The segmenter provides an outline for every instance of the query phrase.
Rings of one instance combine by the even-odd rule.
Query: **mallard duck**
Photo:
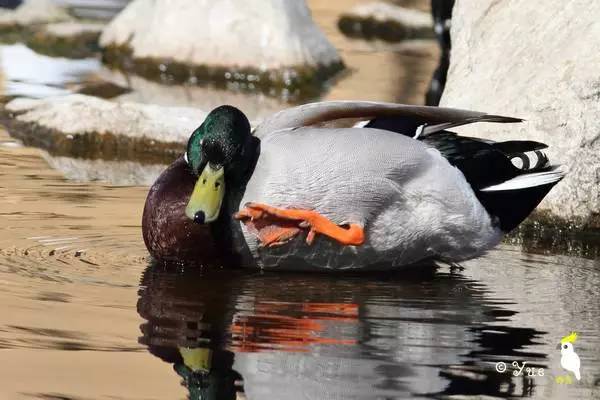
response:
[[[258,268],[308,270],[371,270],[391,269],[432,260],[454,263],[480,256],[499,243],[503,235],[523,221],[564,174],[558,166],[552,166],[542,151],[547,145],[532,141],[495,142],[456,135],[447,129],[477,122],[517,123],[520,119],[464,110],[374,102],[336,101],[307,104],[282,111],[265,120],[252,133],[250,123],[241,111],[231,106],[221,106],[212,111],[190,137],[186,152],[162,173],[149,191],[143,215],[143,234],[148,251],[159,261],[209,263],[217,256],[225,256],[239,265]]]

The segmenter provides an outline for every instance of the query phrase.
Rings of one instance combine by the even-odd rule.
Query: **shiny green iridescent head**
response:
[[[225,181],[236,184],[245,173],[248,156],[248,148],[252,138],[249,121],[241,111],[234,107],[225,105],[214,109],[206,118],[202,125],[193,132],[188,142],[186,153],[186,160],[192,171],[198,178],[196,185],[186,208],[186,215],[198,223],[209,223],[214,221],[218,218],[225,191]]]
[[[223,167],[228,172],[236,173],[236,163],[242,158],[244,147],[251,136],[250,124],[244,113],[232,106],[224,105],[213,110],[206,118],[202,125],[193,132],[188,142],[186,153],[188,163],[196,175],[200,175],[202,169],[208,163],[218,167]]]

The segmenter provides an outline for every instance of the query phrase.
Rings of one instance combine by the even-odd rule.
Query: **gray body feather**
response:
[[[502,231],[478,199],[462,172],[453,166],[437,150],[418,140],[384,129],[351,127],[357,122],[383,118],[408,121],[420,121],[415,137],[432,135],[449,128],[478,122],[515,123],[521,119],[457,109],[361,101],[333,101],[308,104],[284,110],[271,116],[255,129],[254,135],[261,140],[261,151],[256,167],[239,204],[231,206],[241,208],[248,202],[257,202],[283,208],[297,208],[315,210],[337,223],[357,223],[365,227],[366,241],[362,246],[342,246],[327,237],[319,236],[311,246],[305,243],[305,231],[281,247],[261,247],[257,238],[241,223],[234,220],[234,243],[248,245],[238,249],[251,266],[278,269],[362,270],[391,269],[427,260],[460,261],[481,255],[501,241]]]
[[[275,248],[261,248],[256,237],[242,224],[241,228],[252,257],[260,267],[290,269],[365,269],[365,265],[373,269],[393,268],[427,259],[438,259],[458,261],[474,257],[481,254],[498,243],[502,235],[476,197],[460,171],[453,167],[435,150],[418,141],[385,130],[358,128],[330,129],[308,128],[289,128],[285,124],[281,130],[261,133],[261,154],[240,205],[250,202],[257,202],[279,207],[315,210],[337,223],[358,223],[365,227],[366,241],[362,246],[342,246],[325,237],[319,235],[311,247],[305,243],[305,232],[283,246]]]

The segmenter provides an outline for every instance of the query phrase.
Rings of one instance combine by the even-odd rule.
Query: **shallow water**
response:
[[[110,157],[86,158],[86,153],[73,154],[63,149],[24,147],[0,128],[0,341],[0,399],[11,399],[199,399],[297,399],[502,398],[594,399],[600,397],[600,288],[599,238],[591,237],[582,244],[557,239],[502,246],[482,258],[464,264],[464,271],[451,271],[447,266],[383,275],[270,274],[216,269],[201,271],[150,265],[141,237],[140,219],[147,186],[163,167],[135,160],[117,161]],[[77,90],[85,82],[107,79],[122,85],[128,80],[131,91],[114,99],[207,107],[229,101],[248,108],[256,118],[286,106],[282,100],[256,95],[223,92],[208,88],[165,87],[103,69],[95,60],[74,61],[36,58],[21,46],[1,48],[0,94],[42,96]],[[350,68],[323,97],[327,99],[360,98],[421,103],[438,54],[434,41],[412,42],[393,47],[345,39],[336,30],[338,13],[359,0],[312,1],[315,17],[338,48]],[[555,377],[563,375],[557,343],[573,329],[581,335],[574,346],[581,359],[582,381],[558,384]],[[534,369],[519,376],[512,375],[514,362]],[[19,68],[20,63],[36,63],[37,69]],[[496,371],[505,364],[507,372]]]

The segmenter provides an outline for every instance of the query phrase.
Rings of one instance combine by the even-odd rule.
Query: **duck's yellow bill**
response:
[[[224,171],[223,167],[215,169],[209,163],[205,167],[197,181],[189,201],[186,207],[185,212],[186,216],[191,219],[200,224],[213,222],[218,218],[225,192],[225,186]]]
[[[205,348],[189,348],[179,347],[178,350],[183,359],[185,365],[195,372],[210,372],[211,367],[212,355],[212,350]]]

